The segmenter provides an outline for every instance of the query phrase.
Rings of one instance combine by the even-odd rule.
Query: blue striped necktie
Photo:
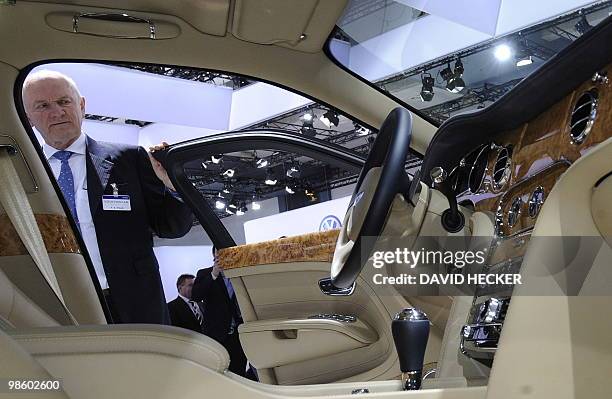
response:
[[[78,226],[78,218],[76,209],[76,205],[73,174],[69,164],[69,160],[73,153],[69,151],[62,150],[55,153],[53,157],[61,161],[60,173],[58,177],[58,183],[71,212]]]
[[[191,300],[188,301],[188,302],[191,307],[192,311],[194,314],[199,324],[202,325],[203,323],[203,318],[199,308],[196,302]]]
[[[230,299],[235,295],[235,292],[232,284],[229,278],[225,277],[224,273],[222,272],[220,273],[223,279]]]

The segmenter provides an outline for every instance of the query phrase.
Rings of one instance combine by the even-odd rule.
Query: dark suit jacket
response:
[[[203,333],[202,327],[190,307],[180,296],[168,303],[168,307],[170,315],[171,323],[174,326],[192,330],[196,332]],[[204,315],[204,310],[200,302],[197,302],[198,306]]]
[[[221,276],[213,280],[211,273],[212,267],[198,270],[192,290],[192,299],[198,301],[203,300],[205,304],[204,325],[204,333],[222,344],[227,340],[230,329],[233,316],[238,325],[242,323],[235,295],[230,299],[224,282]]]
[[[87,136],[87,186],[90,209],[95,227],[101,258],[111,292],[113,302],[122,323],[150,323],[171,324],[160,277],[158,263],[153,251],[152,230],[160,237],[169,238],[177,238],[186,234],[191,227],[193,216],[188,206],[173,196],[156,176],[150,163],[147,152],[141,147],[121,145],[98,142]],[[102,195],[113,195],[112,183],[116,183],[120,195],[130,195],[131,211],[104,211],[102,204]]]

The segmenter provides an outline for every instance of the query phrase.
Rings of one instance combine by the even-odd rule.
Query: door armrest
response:
[[[268,368],[331,355],[359,348],[372,344],[378,340],[378,336],[375,331],[362,321],[357,319],[353,322],[345,322],[329,319],[320,318],[314,319],[306,318],[302,319],[277,319],[249,322],[243,324],[239,326],[240,339],[248,359],[257,368]]]

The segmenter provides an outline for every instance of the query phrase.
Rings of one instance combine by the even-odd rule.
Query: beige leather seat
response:
[[[601,398],[610,396],[610,377],[612,373],[612,353],[610,346],[612,298],[609,294],[612,269],[609,261],[612,256],[611,227],[612,179],[611,173],[612,137],[574,163],[559,180],[545,201],[536,224],[521,270],[525,283],[515,288],[489,382],[489,396],[501,399],[517,397],[517,392],[526,392],[526,386],[538,397],[538,392],[546,392],[546,397],[563,398]],[[589,262],[578,256],[584,250],[590,251]],[[575,237],[564,246],[559,237]],[[574,259],[581,259],[576,270]]]
[[[139,392],[143,397],[156,398],[176,397],[173,391],[181,390],[181,397],[201,397],[206,380],[229,379],[225,374],[229,364],[229,356],[225,348],[209,337],[176,327],[155,325],[112,325],[62,326],[32,301],[0,271],[0,378],[15,377],[22,379],[41,379],[60,378],[65,392],[47,392],[33,396],[21,392],[18,398],[113,398],[124,397],[126,392]],[[12,394],[3,394],[4,387],[0,391],[0,398],[14,398]],[[199,388],[190,393],[190,386]],[[217,382],[215,386],[224,386]],[[194,385],[193,381],[201,382]]]
[[[13,377],[20,380],[48,380],[53,378],[36,360],[13,339],[0,329],[0,357],[3,361],[0,361],[0,376],[4,379],[8,377]],[[56,399],[69,398],[64,392],[59,391],[57,392],[53,391],[42,393],[29,393],[21,392],[19,393],[6,391],[7,387],[2,387],[0,394],[0,398],[13,398],[17,397],[25,399],[33,398]]]
[[[0,270],[0,328],[6,329],[10,328],[41,327],[57,326],[60,324],[52,318],[31,300],[18,288],[11,282],[2,270]]]

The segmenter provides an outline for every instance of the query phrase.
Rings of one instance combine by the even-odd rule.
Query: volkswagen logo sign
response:
[[[329,230],[338,229],[342,226],[340,221],[336,216],[332,215],[328,215],[323,218],[319,226],[319,231],[325,231]]]

